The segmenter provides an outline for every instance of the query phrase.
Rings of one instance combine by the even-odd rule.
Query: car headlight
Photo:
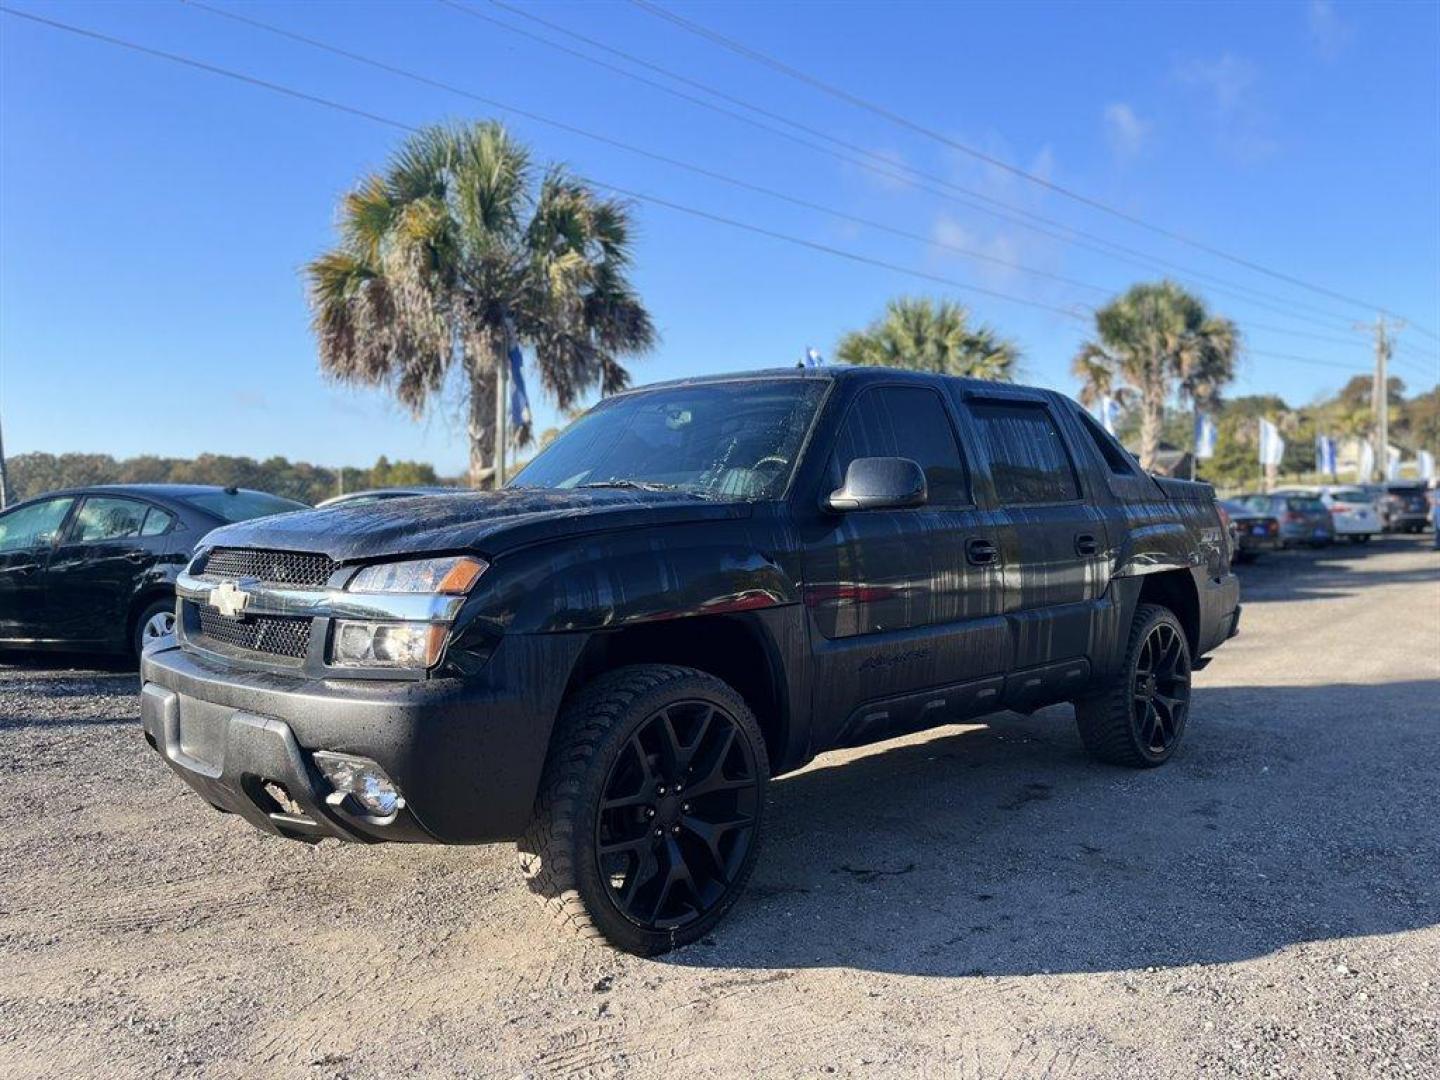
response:
[[[419,669],[431,667],[439,660],[449,628],[449,624],[421,622],[383,622],[340,620],[335,625],[331,646],[331,662],[336,665],[409,669]]]
[[[432,667],[440,658],[450,627],[449,621],[419,621],[340,619],[334,625],[330,646],[330,663],[339,666],[421,670]],[[470,556],[449,556],[406,561],[374,564],[358,571],[345,587],[348,592],[359,594],[422,594],[438,596],[462,596],[470,590],[489,565],[483,560]]]
[[[399,562],[379,563],[361,569],[346,586],[348,591],[375,593],[416,593],[462,595],[471,588],[488,566],[484,560],[469,556],[452,556]]]

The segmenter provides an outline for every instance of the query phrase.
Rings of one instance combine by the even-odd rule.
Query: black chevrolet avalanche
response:
[[[1081,741],[1098,760],[1141,768],[1161,765],[1176,752],[1191,713],[1191,671],[1239,626],[1238,588],[1210,486],[1151,477],[1072,401],[1046,390],[876,369],[810,369],[715,377],[653,386],[610,397],[577,421],[501,491],[313,511],[229,527],[212,534],[180,578],[177,638],[144,657],[142,707],[146,740],[209,803],[279,837],[461,844],[516,840],[523,874],[564,923],[637,953],[657,953],[706,935],[738,897],[758,855],[769,778],[800,768],[818,754],[1006,710],[1074,702]]]

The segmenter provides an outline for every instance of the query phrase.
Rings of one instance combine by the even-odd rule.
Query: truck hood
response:
[[[505,551],[537,542],[609,530],[722,520],[748,516],[752,510],[748,503],[714,501],[676,493],[621,489],[520,489],[400,498],[371,503],[291,513],[224,526],[206,535],[203,545],[324,553],[339,562],[412,554],[419,555],[466,551],[493,558]]]

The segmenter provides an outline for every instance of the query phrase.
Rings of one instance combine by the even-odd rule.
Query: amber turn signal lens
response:
[[[461,595],[467,593],[486,568],[486,563],[478,559],[467,557],[455,559],[454,564],[439,582],[435,591],[440,594]]]

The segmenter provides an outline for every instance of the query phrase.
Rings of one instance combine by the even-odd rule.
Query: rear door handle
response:
[[[998,553],[995,543],[983,538],[973,538],[966,542],[966,560],[973,565],[988,565],[993,564],[997,561]]]
[[[1083,533],[1077,535],[1074,540],[1074,549],[1077,555],[1083,557],[1096,556],[1099,552],[1099,544],[1094,534]]]

